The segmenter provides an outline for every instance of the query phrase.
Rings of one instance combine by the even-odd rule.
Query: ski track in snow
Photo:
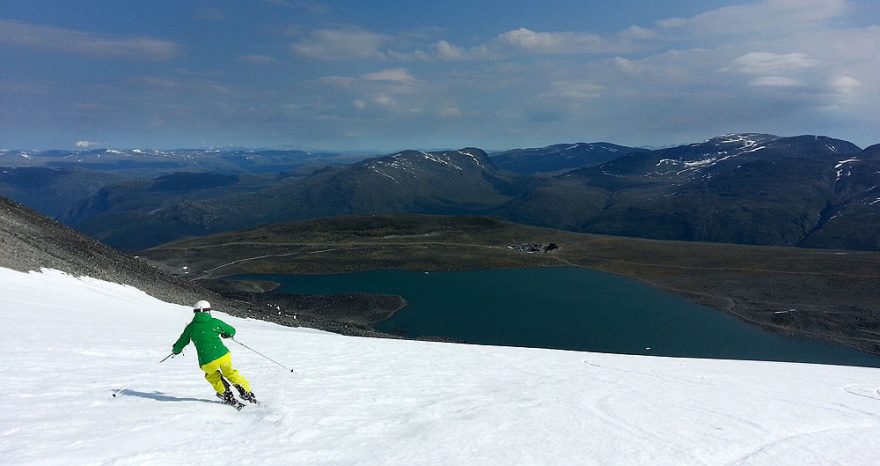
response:
[[[240,413],[219,403],[199,370],[192,345],[180,356],[158,365],[192,315],[189,306],[163,303],[133,288],[89,279],[78,279],[56,271],[27,274],[0,268],[0,310],[5,327],[0,349],[6,371],[6,396],[0,423],[0,456],[5,464],[156,464],[435,465],[590,464],[713,465],[875,465],[880,457],[880,370],[867,368],[767,362],[681,359],[346,337],[308,329],[292,329],[265,322],[214,314],[237,328],[236,339],[296,370],[294,375],[229,340],[235,366],[248,379],[263,406],[246,406]],[[128,384],[129,388],[114,399],[110,395]]]

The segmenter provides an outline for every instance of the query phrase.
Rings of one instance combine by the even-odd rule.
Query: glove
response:
[[[230,338],[230,335],[229,335],[225,333],[221,333],[220,336],[220,337],[225,339]]]

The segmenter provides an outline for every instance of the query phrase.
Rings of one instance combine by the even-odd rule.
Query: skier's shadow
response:
[[[178,397],[167,395],[162,392],[155,392],[149,393],[126,389],[119,395],[132,396],[156,400],[156,401],[171,402],[176,402],[193,401],[209,403],[215,403],[215,401],[206,399],[186,397]]]

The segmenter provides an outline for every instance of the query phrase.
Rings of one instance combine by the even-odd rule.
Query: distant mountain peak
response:
[[[482,170],[492,169],[492,164],[485,151],[477,148],[469,147],[453,151],[446,151],[430,152],[415,150],[406,150],[384,157],[369,159],[363,162],[366,167],[375,170],[380,167],[389,167],[404,170],[413,169],[425,162],[437,164],[446,168],[461,171],[470,165],[475,166]],[[384,177],[389,175],[380,172]]]
[[[780,139],[780,137],[774,135],[757,133],[730,133],[710,139],[702,143],[723,146],[733,146],[736,150],[741,151],[756,150],[757,147],[772,141]]]
[[[516,149],[494,154],[491,159],[496,166],[521,174],[530,174],[546,172],[554,172],[598,165],[603,163],[628,154],[645,151],[641,149],[602,142],[589,143],[579,142],[571,143],[556,144],[540,148]]]

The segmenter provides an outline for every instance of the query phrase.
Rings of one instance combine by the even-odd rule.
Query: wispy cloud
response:
[[[862,84],[860,81],[850,76],[844,75],[832,77],[828,84],[834,93],[838,96],[839,102],[846,103],[850,102],[858,95],[858,91]]]
[[[750,86],[756,87],[785,88],[798,87],[804,84],[800,81],[793,78],[778,76],[764,76],[751,81]]]
[[[638,48],[635,42],[653,37],[654,33],[650,30],[633,26],[616,35],[606,36],[583,32],[559,31],[536,31],[523,27],[518,28],[501,33],[486,43],[471,47],[461,47],[444,40],[436,41],[430,48],[430,58],[452,60],[506,59],[524,56],[546,56],[608,54],[632,52]]]
[[[847,0],[764,0],[756,3],[747,3],[717,8],[689,18],[670,18],[657,21],[656,25],[663,30],[675,30],[675,34],[688,34],[720,36],[760,34],[764,35],[768,34],[775,35],[789,33],[794,30],[807,30],[822,22],[844,15],[849,9]]]
[[[374,59],[405,61],[462,60],[500,60],[528,56],[549,56],[626,53],[639,48],[638,42],[650,39],[656,33],[647,29],[634,26],[609,37],[583,32],[559,31],[535,31],[522,27],[501,33],[484,43],[468,47],[457,45],[446,39],[437,40],[426,46],[412,46],[408,49],[401,44],[409,44],[411,37],[407,35],[393,36],[355,28],[313,30],[306,36],[291,44],[290,48],[297,55],[309,58],[325,60]]]
[[[572,100],[594,99],[601,97],[602,86],[587,81],[577,80],[564,80],[560,81],[555,81],[551,83],[551,90],[547,95],[557,98]]]
[[[359,111],[371,109],[381,109],[387,111],[399,111],[411,113],[418,108],[425,97],[425,93],[418,90],[425,90],[423,84],[406,69],[398,67],[369,72],[356,77],[331,75],[307,82],[301,83],[322,94],[327,92],[326,97],[331,100],[339,99],[350,102],[350,106],[342,105],[337,108],[353,108]]]
[[[415,82],[415,78],[410,73],[410,72],[403,68],[393,68],[391,69],[382,70],[362,75],[361,78],[368,81],[384,81],[400,83],[411,83]]]
[[[312,31],[305,37],[291,44],[290,49],[294,54],[308,58],[323,60],[366,59],[373,58],[383,58],[386,54],[380,49],[391,40],[390,36],[355,28],[347,28],[345,29],[320,29]]]
[[[137,59],[142,60],[167,60],[178,56],[181,48],[176,42],[146,37],[125,38],[109,36],[72,29],[60,28],[13,21],[0,20],[0,42],[8,45],[50,51],[106,58]]]
[[[779,54],[764,52],[750,52],[739,57],[732,61],[736,70],[744,73],[755,74],[763,74],[789,70],[797,70],[816,66],[818,62],[810,58],[805,53],[797,53]]]
[[[537,32],[522,27],[498,35],[493,41],[483,47],[492,51],[520,51],[535,54],[551,54],[549,55],[580,53],[608,52],[616,48],[612,43],[598,35],[586,33],[560,32]]]

